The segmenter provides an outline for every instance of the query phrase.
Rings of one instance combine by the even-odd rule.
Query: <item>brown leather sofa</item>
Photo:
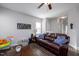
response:
[[[54,33],[49,34],[51,35],[45,34],[44,35],[44,39],[40,39],[38,38],[36,39],[36,43],[43,47],[54,54],[58,56],[67,56],[68,52],[68,45],[70,40],[69,36],[65,35],[66,34]],[[57,37],[58,36],[65,36],[65,39],[68,40],[64,45],[60,46],[57,44],[53,43],[53,42]]]

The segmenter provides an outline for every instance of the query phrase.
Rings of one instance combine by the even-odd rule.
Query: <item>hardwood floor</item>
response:
[[[10,51],[6,51],[8,52],[3,56],[56,56],[54,54],[48,51],[44,48],[34,43],[31,43],[30,45],[23,47],[22,48],[21,52],[19,52],[17,53],[15,49],[11,49]],[[78,51],[77,51],[71,47],[69,47],[68,56],[78,56],[79,55]]]
[[[23,48],[22,51],[21,57],[22,56],[53,56],[55,55],[51,53],[40,46],[36,44],[31,44],[28,46]]]
[[[72,47],[70,45],[68,51],[68,56],[79,56],[78,53],[79,52]]]
[[[21,52],[21,56],[32,56],[33,54],[33,50],[29,47],[31,46],[25,46],[27,47],[23,47]]]
[[[22,54],[22,56],[56,56],[42,47],[34,43],[33,43],[28,46],[23,48],[25,49],[21,50],[23,51]],[[76,50],[69,46],[68,56],[78,56],[79,55]]]

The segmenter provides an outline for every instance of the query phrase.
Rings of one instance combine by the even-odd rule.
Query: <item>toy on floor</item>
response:
[[[8,40],[4,39],[0,39],[0,48],[4,48],[9,46],[12,42]]]
[[[0,49],[5,48],[9,46],[13,43],[12,41],[14,38],[14,36],[8,36],[7,39],[2,38],[1,40],[0,38]]]

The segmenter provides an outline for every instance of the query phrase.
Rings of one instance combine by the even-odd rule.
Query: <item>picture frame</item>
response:
[[[31,24],[27,24],[21,23],[17,23],[17,29],[31,29]]]

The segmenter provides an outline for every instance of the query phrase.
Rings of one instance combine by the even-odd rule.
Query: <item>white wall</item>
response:
[[[42,33],[46,33],[46,19],[42,19]]]
[[[48,19],[46,19],[46,32],[50,32],[51,27],[50,29],[51,24],[50,26],[50,20]]]
[[[11,36],[11,35],[15,37],[14,41],[25,39],[29,37],[31,33],[33,33],[35,29],[35,22],[38,21],[36,22],[41,22],[41,19],[30,16],[29,16],[25,14],[21,13],[11,10],[10,10],[6,8],[0,7],[0,36],[2,36],[6,38],[7,36]],[[30,30],[26,29],[22,30],[17,29],[17,23],[20,23],[31,24],[32,28],[33,29],[28,29]]]
[[[50,24],[51,32],[54,33],[60,33],[60,26],[58,22],[57,24],[57,18],[56,18],[52,20],[51,19]]]
[[[76,16],[76,25],[77,37],[77,47],[79,50],[79,7],[78,5],[76,12],[77,13]]]
[[[70,37],[70,45],[76,49],[77,49],[78,46],[79,48],[78,44],[79,45],[78,41],[79,43],[79,8],[77,7],[73,8],[73,9],[69,11],[68,16],[68,27],[69,25],[68,30],[68,34]],[[70,23],[73,23],[73,29],[70,29]]]
[[[58,22],[57,24],[57,18],[49,18],[51,19],[47,19],[47,21],[46,26],[47,24],[46,28],[47,26],[46,30],[49,32],[56,33],[60,33],[60,26]]]

